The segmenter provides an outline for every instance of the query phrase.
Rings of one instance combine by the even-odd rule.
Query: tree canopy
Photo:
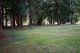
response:
[[[69,22],[72,24],[76,23],[78,21],[78,17],[80,13],[80,9],[79,11],[80,7],[79,1],[80,2],[79,0],[74,1],[76,0],[34,0],[36,1],[32,0],[3,0],[1,1],[0,2],[2,3],[1,8],[2,8],[1,11],[2,11],[1,15],[2,13],[1,18],[2,16],[1,21],[2,19],[1,23],[3,24],[0,24],[4,27],[5,25],[7,28],[8,22],[9,20],[11,23],[11,27],[20,26],[22,27],[24,21],[28,18],[29,18],[29,25],[35,24],[36,25],[42,25],[44,19],[48,19],[46,20],[49,21],[49,24],[55,24],[56,21],[58,24],[58,25],[63,24],[67,23],[66,22],[70,23]],[[5,20],[5,24],[4,22]]]

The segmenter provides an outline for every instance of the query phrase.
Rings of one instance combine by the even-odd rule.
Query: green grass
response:
[[[20,30],[16,29],[6,30],[5,33],[9,38],[10,36],[10,41],[9,39],[8,43],[5,43],[8,45],[12,45],[13,49],[14,48],[20,47],[25,49],[23,50],[22,48],[22,51],[24,51],[24,53],[29,53],[33,53],[33,52],[30,52],[33,51],[37,51],[38,48],[40,53],[80,53],[80,25],[65,25],[63,26],[36,26],[34,27],[33,25],[32,29],[27,28]],[[28,51],[29,52],[25,52],[26,50],[28,50],[24,48],[29,48]],[[35,53],[39,53],[38,52],[34,52]],[[32,46],[34,47],[31,47]]]

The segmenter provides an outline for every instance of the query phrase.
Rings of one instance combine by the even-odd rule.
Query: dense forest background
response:
[[[44,25],[46,21],[44,20],[47,20],[47,24],[53,24],[51,25],[55,24],[59,25],[61,24],[65,24],[69,23],[70,24],[74,24],[79,21],[80,11],[80,1],[78,0],[0,0],[0,29],[2,28],[6,28],[8,27],[12,28],[17,27],[21,27],[21,29],[23,25],[26,20],[28,24],[28,26],[35,25]]]
[[[53,24],[61,25],[59,24],[68,24],[66,23],[70,24],[74,24],[79,21],[80,11],[80,6],[79,2],[80,2],[79,0],[34,0],[36,1],[30,0],[0,0],[0,29],[1,27],[4,28],[10,27],[11,28],[17,27],[21,27],[21,29],[25,22],[26,23],[27,23],[28,26],[35,25],[39,25],[50,24],[54,25]]]

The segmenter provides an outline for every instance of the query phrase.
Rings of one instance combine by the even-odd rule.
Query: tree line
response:
[[[79,18],[80,11],[79,13],[80,10],[78,9],[80,8],[79,3],[80,1],[78,0],[3,0],[1,1],[0,2],[0,25],[2,28],[7,27],[8,27],[8,22],[9,20],[11,25],[9,26],[13,28],[17,26],[18,27],[22,27],[23,25],[23,23],[28,17],[29,19],[28,18],[29,22],[29,26],[34,24],[35,25],[42,25],[43,24],[43,20],[46,19],[48,19],[46,20],[50,23],[48,24],[55,24],[56,21],[57,25],[69,23],[74,24],[77,22],[78,22]]]

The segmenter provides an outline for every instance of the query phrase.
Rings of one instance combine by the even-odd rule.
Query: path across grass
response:
[[[4,53],[80,53],[80,25],[65,25],[61,26],[32,26],[32,28],[18,29],[14,29],[6,30],[5,33],[9,38],[6,43],[5,43],[3,47],[0,48],[1,52]],[[4,52],[1,50],[4,50],[8,52]]]

